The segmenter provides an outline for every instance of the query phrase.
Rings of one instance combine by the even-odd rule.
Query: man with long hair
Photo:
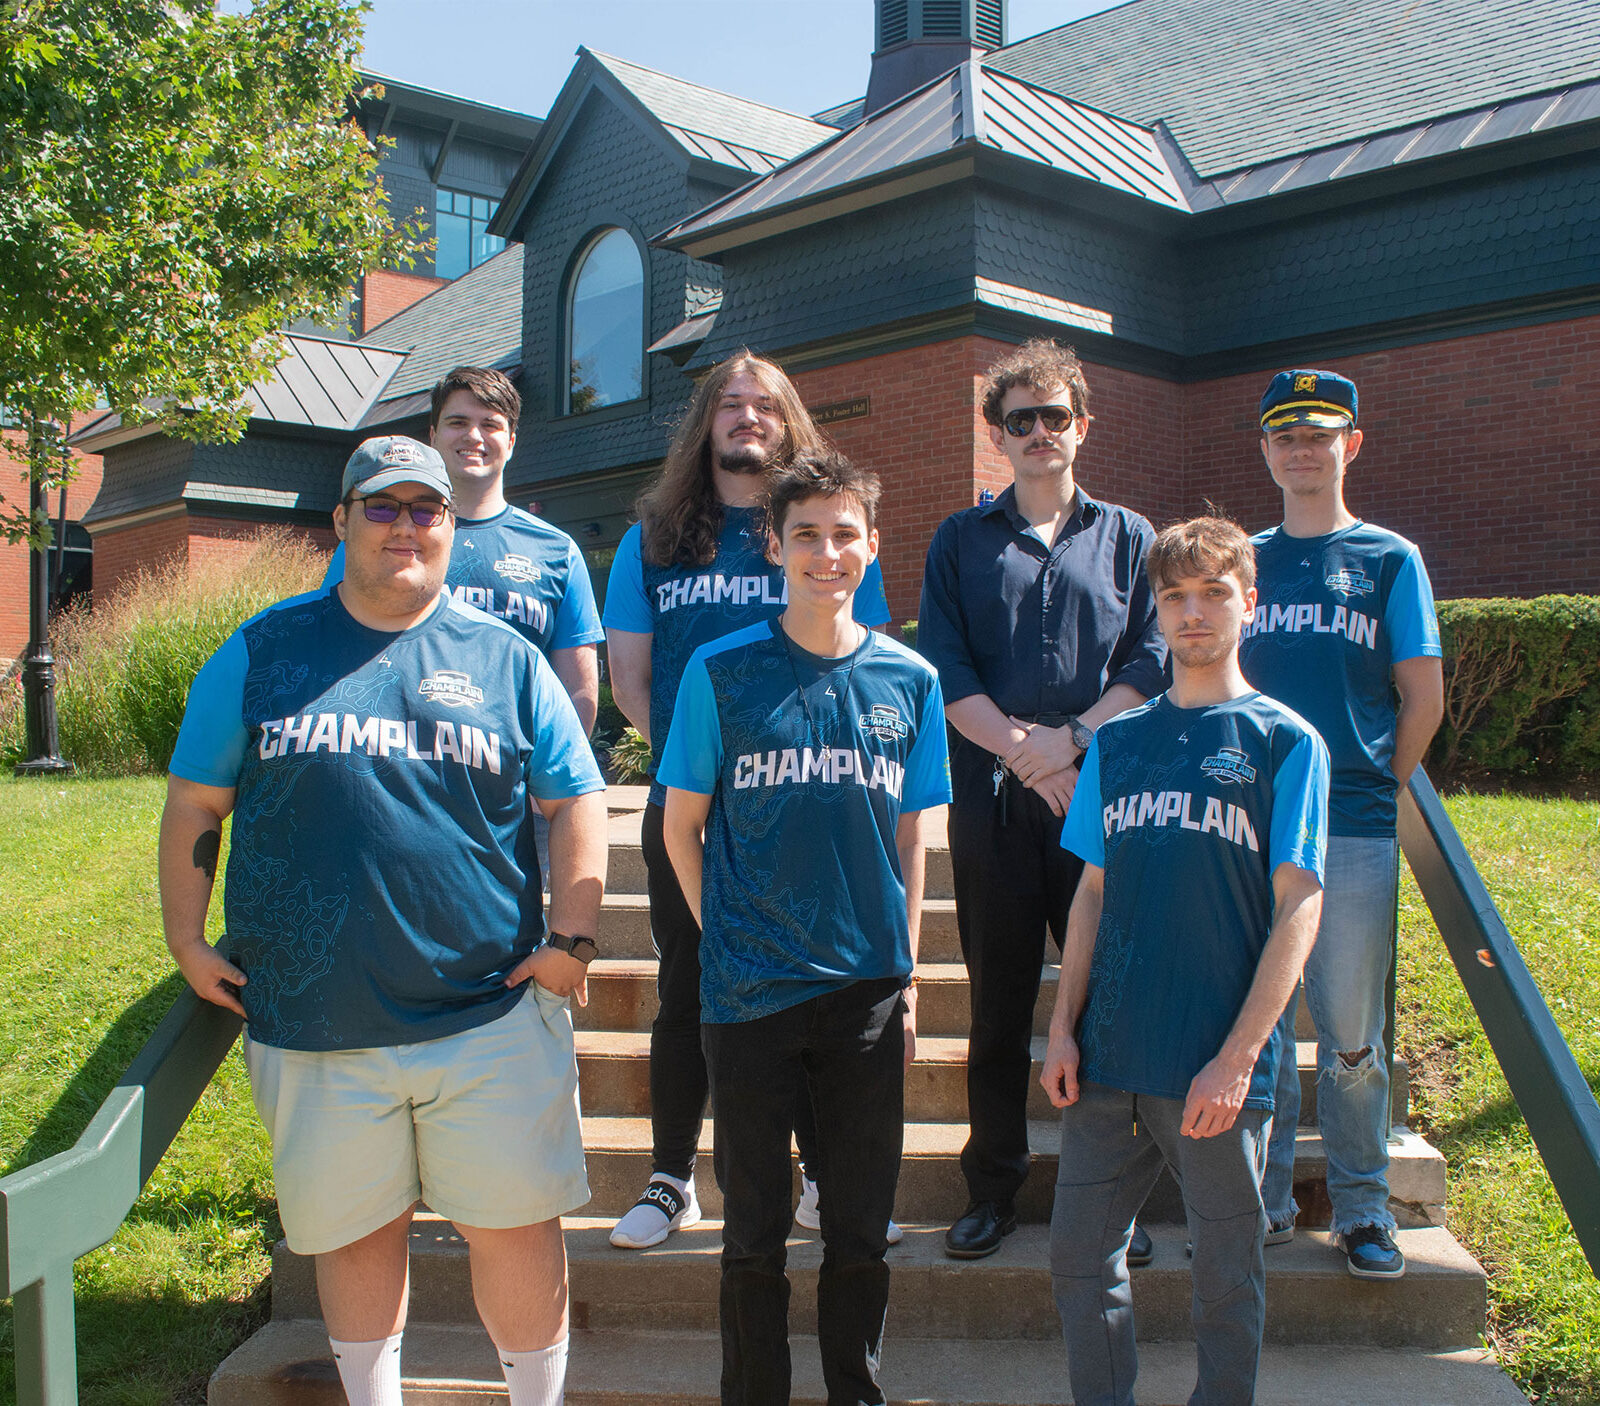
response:
[[[783,572],[767,555],[766,507],[770,476],[800,453],[815,453],[826,446],[789,378],[772,362],[743,350],[714,367],[699,385],[670,445],[660,474],[638,501],[640,521],[622,538],[611,572],[604,612],[612,686],[617,705],[652,746],[651,791],[641,824],[653,939],[659,958],[659,1009],[651,1032],[652,1178],[639,1202],[619,1221],[610,1238],[620,1248],[644,1248],[700,1220],[692,1173],[709,1083],[701,1043],[699,926],[679,886],[663,841],[664,788],[655,779],[684,667],[700,644],[778,615],[787,601]],[[855,598],[855,619],[869,627],[888,623],[881,574],[874,560]],[[806,1154],[809,1131],[801,1108],[801,1153]]]

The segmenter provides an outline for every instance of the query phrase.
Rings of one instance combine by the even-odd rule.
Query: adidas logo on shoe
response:
[[[652,1180],[639,1200],[617,1223],[610,1235],[610,1243],[617,1248],[645,1248],[661,1243],[675,1230],[691,1227],[700,1221],[701,1213],[691,1177],[681,1188],[672,1181],[658,1178]]]

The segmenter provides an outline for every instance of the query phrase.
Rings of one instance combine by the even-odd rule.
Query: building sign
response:
[[[814,423],[820,427],[851,419],[867,417],[871,414],[870,396],[864,395],[847,400],[819,406],[810,411]]]

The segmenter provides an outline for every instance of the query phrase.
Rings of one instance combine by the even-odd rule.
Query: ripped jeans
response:
[[[1399,849],[1394,837],[1331,837],[1328,842],[1322,915],[1318,938],[1304,971],[1305,998],[1317,1030],[1317,1111],[1327,1159],[1327,1184],[1333,1213],[1332,1229],[1339,1234],[1370,1223],[1392,1232],[1396,1222],[1388,1207],[1387,1140],[1390,1123],[1390,1087],[1383,1033],[1388,975],[1394,952]],[[1295,1132],[1300,1106],[1299,1075],[1292,1053],[1297,1000],[1292,998],[1279,1026],[1285,1042],[1279,1070],[1263,1197],[1272,1228],[1293,1223],[1297,1210],[1292,1193]]]

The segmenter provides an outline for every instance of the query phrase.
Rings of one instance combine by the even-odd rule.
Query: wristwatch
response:
[[[552,930],[547,934],[546,945],[556,950],[564,952],[587,965],[598,956],[599,948],[594,938],[581,935],[567,935]]]
[[[1073,743],[1082,751],[1086,752],[1095,735],[1094,730],[1088,726],[1077,715],[1070,715],[1067,720]]]

